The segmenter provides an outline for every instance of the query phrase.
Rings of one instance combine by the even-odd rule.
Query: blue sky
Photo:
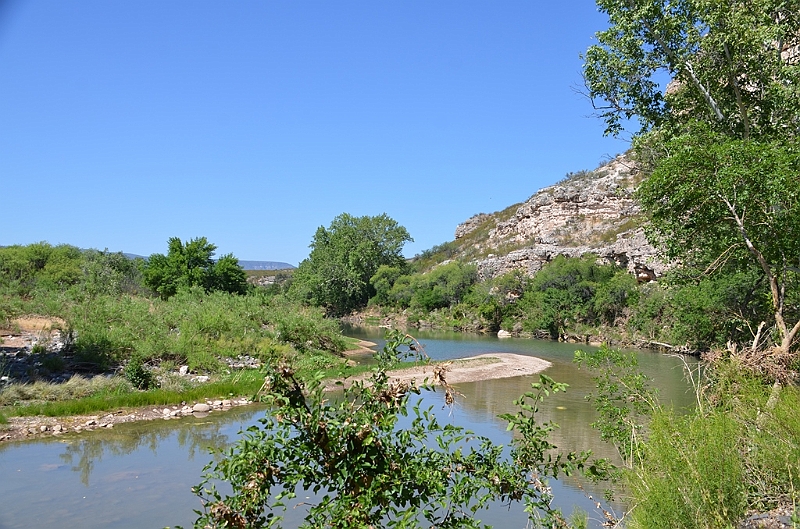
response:
[[[0,0],[0,186],[3,208],[0,218],[0,246],[44,241],[147,255],[166,251],[166,239],[205,236],[218,246],[218,254],[231,252],[241,259],[286,261],[295,264],[305,258],[314,231],[344,211],[356,216],[386,213],[407,228],[416,241],[406,246],[407,257],[452,238],[456,225],[476,213],[497,211],[522,200],[570,172],[593,167],[628,147],[626,142],[601,136],[603,127],[586,99],[573,90],[581,85],[580,56],[606,22],[591,0],[537,1],[235,1],[48,1]]]

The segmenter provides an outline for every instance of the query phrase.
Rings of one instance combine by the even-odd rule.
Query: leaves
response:
[[[184,244],[178,237],[171,237],[168,242],[168,255],[152,254],[143,268],[143,278],[146,285],[165,299],[173,296],[182,288],[201,287],[208,291],[221,291],[241,294],[247,291],[246,275],[237,258],[230,254],[225,255],[215,262],[213,257],[216,246],[208,242],[205,237],[194,238]]]
[[[606,123],[606,134],[618,135],[630,119],[637,118],[642,132],[660,128],[681,132],[688,118],[701,121],[728,135],[741,138],[759,137],[788,132],[796,133],[799,104],[798,83],[800,76],[800,63],[788,59],[783,49],[796,43],[800,34],[800,5],[797,1],[771,0],[720,2],[713,0],[597,0],[598,8],[609,16],[609,28],[596,34],[598,43],[588,49],[584,57],[584,77],[588,95]],[[665,91],[665,85],[671,81],[671,89]]]
[[[533,519],[548,527],[566,527],[559,513],[550,506],[552,496],[544,478],[583,467],[589,454],[556,454],[547,437],[554,423],[536,424],[537,405],[550,393],[567,388],[544,375],[519,402],[521,412],[506,417],[519,436],[513,440],[510,460],[505,454],[504,447],[455,425],[440,423],[431,409],[410,397],[436,389],[431,385],[391,381],[385,369],[405,354],[417,354],[421,347],[408,336],[395,331],[387,335],[387,344],[378,358],[380,362],[368,382],[352,382],[341,396],[326,395],[318,377],[307,385],[297,379],[291,369],[283,366],[267,373],[264,400],[271,406],[260,428],[253,428],[215,465],[198,491],[205,501],[204,512],[195,527],[280,527],[280,513],[300,489],[316,493],[307,505],[304,527],[355,528],[378,527],[481,527],[476,515],[491,501],[524,502]],[[214,480],[229,481],[233,493],[224,497],[210,484]]]
[[[293,283],[290,291],[294,296],[324,307],[332,314],[341,315],[365,306],[376,290],[369,282],[380,266],[401,267],[406,263],[401,253],[403,245],[412,239],[405,228],[386,215],[357,217],[344,213],[335,218],[328,229],[319,226],[310,245],[312,250],[308,258],[303,261],[293,275]]]

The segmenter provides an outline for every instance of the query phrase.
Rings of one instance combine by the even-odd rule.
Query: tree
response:
[[[216,246],[203,237],[193,239],[184,244],[178,237],[171,237],[168,242],[168,255],[152,254],[143,268],[143,278],[146,285],[165,299],[175,295],[180,288],[199,286],[208,291],[220,290],[232,293],[243,293],[247,290],[246,276],[237,259],[231,254],[226,254],[215,262],[213,257]]]
[[[589,97],[606,123],[606,134],[616,135],[622,131],[625,119],[637,118],[643,131],[659,128],[681,130],[690,119],[703,121],[726,135],[745,138],[784,134],[797,135],[800,104],[800,59],[795,48],[800,41],[800,3],[796,0],[764,0],[720,2],[716,0],[596,0],[599,10],[609,15],[610,28],[596,34],[598,44],[590,47],[585,54],[584,77]],[[669,80],[675,80],[665,95],[661,87]]]
[[[599,43],[586,50],[584,74],[589,94],[607,124],[606,133],[619,134],[624,119],[637,117],[642,128],[634,143],[637,157],[652,174],[641,186],[638,195],[650,222],[650,238],[674,260],[710,273],[716,270],[757,270],[768,286],[775,328],[774,344],[767,348],[786,361],[800,328],[794,291],[800,262],[800,220],[797,134],[800,123],[800,3],[796,0],[763,0],[719,2],[714,0],[596,0],[600,10],[609,15],[610,28],[597,34]],[[752,353],[761,347],[763,324],[749,322],[753,327]],[[662,94],[662,84],[672,78],[672,89]]]
[[[740,270],[757,267],[768,286],[776,332],[773,349],[779,357],[788,355],[800,331],[800,305],[796,290],[800,284],[800,144],[783,140],[763,141],[733,139],[700,127],[667,143],[668,153],[637,193],[644,209],[649,212],[651,236],[669,257],[710,272],[716,269]],[[753,345],[753,350],[765,336],[758,330]]]
[[[290,292],[295,296],[325,308],[330,313],[340,315],[365,306],[370,298],[376,293],[370,281],[380,266],[401,267],[405,264],[401,251],[404,244],[412,239],[405,228],[386,215],[356,217],[343,213],[335,218],[328,229],[321,226],[317,230],[310,246],[312,250],[308,258],[303,261],[293,275],[293,282]]]

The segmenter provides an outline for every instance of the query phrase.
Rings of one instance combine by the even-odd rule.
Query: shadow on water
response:
[[[179,524],[190,528],[201,505],[190,489],[200,481],[204,466],[212,459],[208,450],[221,451],[236,439],[240,431],[255,423],[264,414],[260,407],[244,407],[201,419],[193,417],[118,425],[113,429],[0,445],[0,496],[4,502],[0,514],[0,529],[48,527],[121,528],[160,527]],[[567,392],[546,400],[542,415],[560,425],[551,438],[561,450],[583,450],[590,446],[599,457],[616,457],[615,449],[604,443],[590,426],[596,414],[584,397],[594,388],[590,374],[577,368],[571,361],[577,345],[529,340],[501,340],[491,337],[444,333],[419,333],[419,337],[432,359],[441,360],[494,352],[506,352],[537,356],[553,363],[546,374],[571,386]],[[506,445],[511,438],[498,414],[516,411],[512,403],[539,377],[533,376],[458,384],[462,396],[453,409],[444,408],[438,394],[427,397],[426,403],[441,417]],[[683,379],[680,359],[642,351],[639,356],[642,369],[655,380],[663,398],[678,407],[691,405],[692,398]],[[568,514],[576,504],[589,512],[599,528],[599,515],[578,483],[570,480],[553,484],[558,503]],[[480,516],[484,522],[502,527],[526,527],[522,508],[509,510],[498,504]],[[384,332],[350,329],[348,335],[380,342]],[[603,491],[589,488],[589,492],[598,495]],[[295,511],[288,514],[297,519],[301,513]]]

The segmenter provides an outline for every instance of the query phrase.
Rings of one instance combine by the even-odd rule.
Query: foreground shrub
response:
[[[747,371],[734,359],[719,360],[691,373],[697,396],[697,408],[682,414],[657,403],[643,376],[636,369],[635,358],[604,347],[594,353],[576,352],[576,361],[597,370],[598,391],[592,398],[600,415],[596,424],[604,438],[617,444],[626,466],[621,472],[632,509],[626,517],[630,529],[660,527],[711,529],[733,527],[749,509],[764,511],[777,507],[797,505],[800,495],[800,391],[795,385],[781,388]]]
[[[625,478],[635,505],[628,517],[630,528],[674,527],[679,528],[726,528],[742,517],[747,506],[746,496],[747,486],[744,479],[744,465],[739,453],[742,430],[739,424],[726,413],[718,411],[707,415],[695,414],[681,417],[670,411],[658,411],[650,422],[648,440],[642,445],[642,460]]]
[[[303,527],[363,528],[372,527],[482,527],[477,517],[489,501],[522,502],[537,527],[566,528],[564,517],[549,505],[553,497],[545,479],[582,467],[588,456],[575,454],[555,455],[547,436],[556,425],[536,422],[540,402],[551,392],[561,391],[566,387],[543,375],[518,402],[520,412],[504,416],[515,435],[510,451],[462,428],[438,422],[432,407],[424,408],[410,399],[434,387],[389,381],[384,361],[380,362],[367,383],[357,382],[343,391],[342,398],[327,399],[318,378],[306,386],[288,366],[269,370],[264,398],[270,405],[260,427],[251,427],[241,440],[214,464],[205,481],[194,491],[203,498],[203,512],[194,527],[281,527],[281,514],[300,489],[318,491],[322,496],[306,499],[307,512]],[[396,332],[387,337],[387,343],[380,360],[395,360],[413,342]],[[443,385],[445,402],[452,403],[454,393],[444,380],[444,372],[436,370],[435,381]],[[230,484],[231,493],[225,496],[214,487],[220,480]]]

